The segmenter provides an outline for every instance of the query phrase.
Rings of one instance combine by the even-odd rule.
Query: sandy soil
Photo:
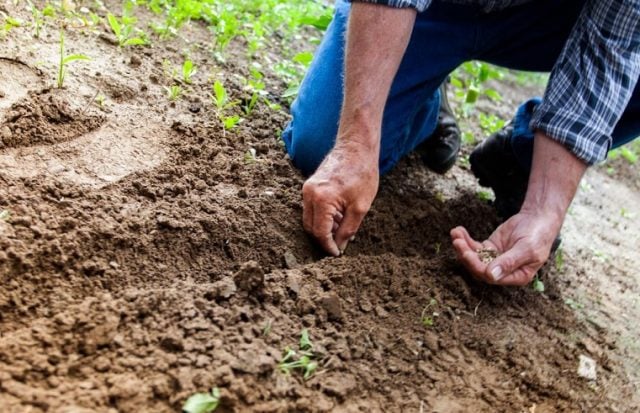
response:
[[[302,231],[300,193],[303,177],[292,168],[277,137],[288,115],[262,107],[233,131],[223,131],[210,102],[211,77],[223,79],[234,98],[246,98],[237,74],[247,74],[243,56],[216,65],[206,48],[207,28],[193,23],[182,37],[144,49],[118,49],[96,33],[68,32],[68,52],[89,54],[93,61],[72,63],[64,90],[53,89],[58,33],[48,29],[36,43],[25,29],[11,31],[0,47],[0,210],[8,210],[11,218],[0,220],[0,404],[3,412],[176,412],[189,395],[218,385],[223,396],[220,411],[314,411],[535,412],[574,411],[632,412],[640,410],[640,349],[637,343],[640,308],[640,226],[637,169],[615,180],[599,168],[591,169],[565,223],[562,258],[549,264],[542,276],[547,291],[497,288],[475,283],[456,262],[448,240],[448,230],[463,223],[478,237],[489,234],[498,221],[490,205],[475,194],[479,189],[464,162],[442,177],[428,172],[414,156],[402,162],[382,183],[379,196],[358,237],[341,259],[326,258]],[[308,380],[276,368],[286,346],[296,347],[302,329],[309,329],[319,370]],[[200,71],[182,99],[170,104],[162,87],[171,83],[162,70],[164,58],[180,65],[185,48]],[[518,102],[537,90],[506,84],[498,86],[506,99],[499,105],[485,103],[479,108],[507,117]],[[576,374],[581,354],[597,362],[597,380],[589,381]],[[282,92],[284,86],[271,74],[266,77],[273,90]],[[107,98],[103,107],[93,103],[98,92]]]

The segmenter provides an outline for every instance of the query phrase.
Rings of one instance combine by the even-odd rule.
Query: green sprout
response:
[[[186,59],[182,67],[182,80],[187,84],[191,84],[192,82],[192,78],[197,72],[196,68],[194,66],[192,61],[188,59]]]
[[[428,311],[434,307],[438,305],[437,299],[436,301],[433,297],[429,302],[423,309],[420,318],[421,324],[425,327],[431,327],[434,325],[437,318],[440,314],[436,311],[432,311],[429,315]]]
[[[479,190],[476,194],[479,200],[487,202],[493,199],[493,197],[491,193],[487,191],[481,190]]]
[[[135,35],[134,33],[143,34],[139,29],[135,29],[133,25],[135,23],[135,19],[128,16],[123,16],[120,20],[112,14],[108,12],[107,19],[110,27],[115,35],[120,47],[142,45],[146,45],[147,41],[139,35]]]
[[[218,388],[212,388],[209,393],[197,393],[192,395],[184,404],[181,410],[186,413],[210,413],[216,410],[220,402],[220,392]]]
[[[555,254],[555,266],[558,271],[562,271],[564,267],[564,259],[563,252],[562,248],[558,248]]]
[[[164,87],[164,88],[167,92],[168,99],[171,101],[175,101],[178,100],[182,93],[182,88],[178,85],[173,85],[169,87]]]
[[[66,76],[66,66],[70,63],[74,61],[83,60],[91,60],[88,56],[81,54],[76,54],[65,56],[64,41],[64,30],[60,30],[60,57],[59,68],[57,78],[57,86],[59,89],[63,88],[65,76]]]
[[[532,282],[532,288],[535,292],[542,293],[545,291],[545,286],[544,284],[536,274]]]
[[[279,369],[283,374],[290,375],[292,371],[298,370],[302,372],[305,380],[309,379],[314,374],[318,367],[318,363],[314,360],[316,356],[312,349],[313,349],[313,345],[310,339],[308,330],[304,329],[301,333],[299,344],[299,351],[296,351],[287,346],[285,349],[284,354],[278,365]]]
[[[212,100],[218,111],[220,113],[237,105],[237,102],[232,102],[229,100],[229,96],[222,82],[217,79],[214,83],[213,88],[214,95],[212,95]]]
[[[231,116],[226,116],[221,119],[223,124],[224,130],[230,130],[234,128],[242,119],[239,115],[233,115]]]

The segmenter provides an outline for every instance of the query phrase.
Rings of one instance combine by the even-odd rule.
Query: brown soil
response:
[[[243,60],[214,65],[204,47],[190,56],[200,71],[184,98],[172,105],[165,96],[162,62],[166,57],[178,65],[185,41],[178,39],[138,55],[131,49],[120,50],[97,37],[71,32],[66,39],[70,52],[91,52],[97,59],[70,67],[67,90],[53,91],[39,84],[52,84],[55,66],[45,67],[34,87],[10,105],[0,107],[0,119],[6,123],[20,107],[28,120],[0,152],[0,210],[10,211],[10,219],[0,221],[0,404],[3,412],[176,412],[189,395],[218,385],[223,396],[220,411],[392,411],[473,412],[638,411],[637,378],[627,367],[626,347],[618,341],[619,334],[637,335],[637,327],[620,323],[620,330],[584,318],[565,303],[565,295],[576,291],[582,273],[586,267],[576,246],[565,245],[566,270],[546,269],[544,295],[528,289],[495,288],[472,281],[456,261],[447,236],[450,228],[463,223],[475,237],[487,236],[498,221],[490,205],[478,199],[471,173],[461,166],[442,179],[426,171],[416,158],[407,159],[382,181],[380,194],[362,229],[344,257],[327,259],[302,231],[300,193],[303,177],[292,168],[277,137],[288,116],[262,107],[232,131],[224,132],[209,102],[209,72],[215,72],[235,98],[243,98],[240,81],[231,74],[245,72]],[[295,347],[303,328],[309,329],[320,369],[306,382],[297,372],[285,376],[276,366],[287,346]],[[0,54],[27,62],[54,61],[55,31],[23,53],[33,40],[12,31],[0,45]],[[588,382],[577,375],[578,359],[583,354],[597,360],[598,381]],[[625,282],[632,294],[639,292],[632,273],[619,272],[608,283]],[[194,24],[186,29],[191,42],[205,41],[207,28]],[[84,109],[98,91],[108,97],[105,107]],[[283,88],[268,72],[270,86]],[[256,159],[245,155],[253,147]],[[592,211],[582,200],[578,207]],[[420,318],[430,316],[429,326]]]

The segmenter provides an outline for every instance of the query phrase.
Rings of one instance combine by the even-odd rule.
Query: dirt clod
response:
[[[240,290],[251,292],[262,288],[265,280],[264,272],[261,266],[255,261],[249,261],[242,264],[239,270],[234,274],[233,279]]]

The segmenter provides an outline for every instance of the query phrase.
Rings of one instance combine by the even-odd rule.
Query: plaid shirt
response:
[[[590,165],[605,159],[611,145],[611,134],[625,109],[640,75],[640,0],[587,0],[579,17],[552,71],[542,103],[536,108],[530,126],[543,132],[562,144],[578,157]],[[456,3],[482,5],[485,11],[499,10],[532,0],[445,0]],[[352,0],[383,4],[394,7],[411,7],[420,12],[426,10],[433,0]]]

